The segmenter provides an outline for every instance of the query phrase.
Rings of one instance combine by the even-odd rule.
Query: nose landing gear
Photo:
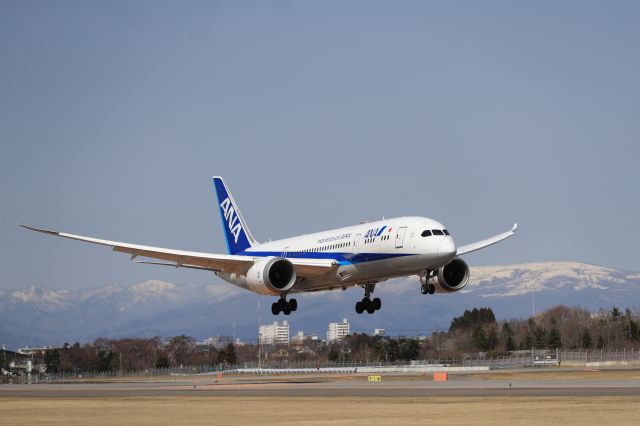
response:
[[[296,299],[290,299],[288,302],[286,299],[286,294],[283,294],[278,301],[273,303],[271,309],[273,315],[279,315],[280,312],[282,312],[286,315],[290,315],[292,312],[297,310],[297,303]]]
[[[434,294],[435,292],[435,286],[432,284],[424,284],[422,285],[421,286],[421,292],[423,295],[430,294]]]
[[[361,314],[365,311],[370,314],[372,314],[377,310],[381,309],[381,298],[374,298],[372,301],[370,298],[371,293],[374,292],[375,284],[367,284],[362,287],[365,289],[365,294],[362,300],[357,302],[355,306],[356,313]]]
[[[436,271],[426,270],[424,276],[421,277],[421,292],[423,295],[430,294],[432,294],[431,295],[435,293],[435,285],[430,283],[429,282],[430,278],[434,277]]]

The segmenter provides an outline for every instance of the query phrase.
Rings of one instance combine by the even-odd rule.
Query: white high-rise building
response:
[[[291,344],[300,344],[304,343],[305,339],[305,336],[303,331],[298,331],[296,335],[292,336],[290,339]]]
[[[259,343],[269,345],[282,345],[289,346],[289,324],[285,319],[280,326],[277,321],[272,324],[268,325],[261,325],[259,328]]]
[[[349,323],[345,317],[341,323],[330,323],[328,327],[327,336],[327,343],[343,340],[346,336],[350,334]]]

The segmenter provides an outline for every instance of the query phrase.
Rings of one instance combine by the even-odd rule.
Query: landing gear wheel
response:
[[[363,308],[363,310],[366,310],[368,314],[373,314],[375,311],[376,310],[373,303],[370,299],[365,297],[365,299],[364,297],[360,303]]]
[[[272,303],[271,311],[274,316],[275,316],[279,315],[280,311],[280,306],[278,302],[273,302],[275,303]]]
[[[273,303],[271,309],[272,314],[277,316],[281,311],[286,315],[290,315],[292,312],[297,310],[298,305],[296,299],[290,299],[288,302],[286,299],[286,294],[283,294],[278,301]]]
[[[435,285],[431,284],[430,283],[428,291],[431,295],[435,293]]]
[[[374,298],[372,302],[372,304],[374,308],[376,311],[381,309],[381,299],[379,298]]]
[[[372,314],[381,308],[381,301],[378,297],[372,300],[371,301],[370,296],[374,289],[375,283],[371,284],[367,284],[362,286],[365,290],[364,296],[362,300],[356,303],[355,309],[358,314],[360,314],[366,311],[370,314]]]
[[[423,284],[422,286],[421,284],[421,289],[420,289],[422,294],[425,295],[429,293],[429,286],[425,284]]]

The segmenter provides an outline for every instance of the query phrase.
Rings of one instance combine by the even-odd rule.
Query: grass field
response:
[[[503,397],[417,398],[343,398],[331,397],[315,398],[297,397],[293,398],[249,397],[182,397],[81,399],[57,398],[0,398],[0,424],[191,424],[197,423],[218,424],[317,424],[330,422],[337,424],[485,424],[637,424],[640,417],[640,397]]]
[[[587,369],[570,371],[566,371],[559,369],[553,369],[541,371],[512,371],[508,370],[478,374],[472,374],[468,377],[484,380],[586,380],[601,380],[614,379],[618,380],[623,379],[636,380],[640,380],[640,370],[636,369]]]

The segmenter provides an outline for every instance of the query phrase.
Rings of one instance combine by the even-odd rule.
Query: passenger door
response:
[[[396,233],[395,242],[395,247],[398,248],[402,248],[404,243],[404,239],[407,228],[406,226],[397,229]]]
[[[362,234],[357,234],[354,236],[353,243],[353,254],[359,254],[359,243]]]

